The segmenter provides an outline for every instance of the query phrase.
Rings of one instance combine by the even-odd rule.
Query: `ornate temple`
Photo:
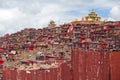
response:
[[[92,22],[96,21],[100,21],[101,17],[99,17],[93,10],[88,14],[89,15],[85,17],[85,21],[94,21]]]
[[[89,24],[100,24],[106,22],[106,20],[102,21],[101,22],[101,17],[99,16],[98,15],[93,9],[88,15],[82,18],[82,20],[78,20],[76,19],[71,22],[73,23],[86,24],[86,23]]]

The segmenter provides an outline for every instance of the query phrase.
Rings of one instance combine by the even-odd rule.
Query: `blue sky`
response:
[[[88,12],[89,13],[93,8],[95,12],[99,14],[98,15],[102,17],[102,20],[106,19],[111,20],[120,20],[120,1],[118,0],[0,0],[0,36],[2,36],[7,33],[13,33],[21,30],[25,28],[41,28],[46,27],[50,20],[54,20],[58,25],[61,24],[70,22],[75,19],[81,20],[82,17],[87,16]]]

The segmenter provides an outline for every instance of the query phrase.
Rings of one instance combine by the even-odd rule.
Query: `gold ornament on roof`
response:
[[[100,21],[101,17],[100,17],[94,12],[94,8],[88,15],[88,16],[85,17],[85,20],[88,21],[94,21],[92,22],[96,21]]]
[[[76,24],[80,23],[78,24],[92,24],[90,23],[94,24],[92,23],[97,24],[104,22],[106,21],[101,21],[101,19],[100,21],[101,17],[100,18],[94,10],[93,8],[90,13],[89,12],[88,16],[83,17],[81,18],[83,19],[79,20],[76,19],[71,22],[75,24]]]

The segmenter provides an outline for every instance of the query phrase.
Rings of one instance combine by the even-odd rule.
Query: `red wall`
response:
[[[112,52],[110,56],[110,61],[111,75],[111,80],[120,80],[120,52]]]
[[[73,80],[109,80],[110,78],[109,73],[110,75],[109,68],[109,53],[105,52],[92,52],[77,50],[73,50],[72,57],[72,62],[73,76]]]
[[[52,68],[44,69],[40,69],[34,70],[36,69],[32,70],[17,70],[7,69],[3,69],[3,79],[1,80],[72,80],[71,71],[71,69],[69,64],[66,60],[64,63],[64,59],[63,61],[58,61],[60,62],[58,67],[54,68],[50,67]]]

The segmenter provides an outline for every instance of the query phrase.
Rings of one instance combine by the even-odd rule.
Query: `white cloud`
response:
[[[11,9],[0,9],[0,30],[1,34],[0,35],[3,35],[7,33],[11,33],[15,32],[20,28],[16,26],[19,26],[17,21],[22,19],[22,18],[26,16],[25,14],[18,10],[20,9],[16,8],[13,8]]]
[[[113,7],[112,8],[110,11],[111,18],[115,19],[116,20],[120,20],[120,6],[117,5]]]
[[[11,9],[0,9],[0,21],[9,21],[14,20],[18,18],[20,17],[18,16],[23,16],[23,14],[17,9],[19,8],[15,8]]]

